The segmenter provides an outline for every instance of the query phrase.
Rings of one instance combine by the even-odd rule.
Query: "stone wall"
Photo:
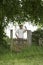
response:
[[[13,30],[10,30],[11,43],[10,42],[11,45],[10,46],[11,52],[12,50],[19,51],[24,48],[28,46],[31,46],[32,44],[32,33],[29,29],[27,32],[27,39],[13,39]]]

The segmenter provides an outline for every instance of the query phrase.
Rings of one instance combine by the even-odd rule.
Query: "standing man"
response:
[[[20,24],[19,27],[19,29],[15,31],[17,32],[15,34],[17,38],[23,39],[24,35],[24,34],[27,30],[26,25],[24,30],[23,28],[23,24]]]
[[[16,32],[15,34],[19,42],[22,40],[23,42],[24,34],[27,30],[26,25],[24,30],[23,28],[23,24],[21,24],[20,23],[19,28]]]

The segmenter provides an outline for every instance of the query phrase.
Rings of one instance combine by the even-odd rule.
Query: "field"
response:
[[[4,48],[0,48],[0,65],[43,65],[43,47],[39,46],[32,46],[24,49],[20,52],[12,52],[9,50]]]

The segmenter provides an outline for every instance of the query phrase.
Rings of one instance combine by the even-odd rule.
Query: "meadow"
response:
[[[22,49],[21,52],[11,52],[10,49],[1,48],[0,46],[0,65],[43,65],[43,47],[39,46],[37,46],[33,45],[33,46]]]

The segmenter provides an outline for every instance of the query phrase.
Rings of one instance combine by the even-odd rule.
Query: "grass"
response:
[[[13,52],[11,54],[10,50],[4,48],[0,48],[0,65],[43,65],[43,47],[37,46],[30,46],[32,47],[28,47],[24,49],[20,52],[19,53]]]

